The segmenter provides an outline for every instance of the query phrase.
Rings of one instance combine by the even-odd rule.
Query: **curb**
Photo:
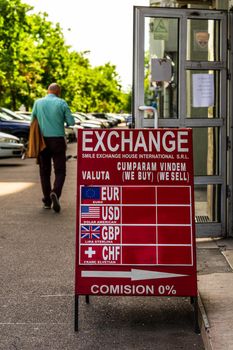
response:
[[[198,322],[199,320],[200,334],[201,334],[205,349],[206,350],[214,350],[211,338],[211,329],[209,321],[201,298],[200,293],[198,293],[198,303],[199,317]]]

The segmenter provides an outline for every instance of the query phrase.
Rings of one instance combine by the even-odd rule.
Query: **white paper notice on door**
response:
[[[214,105],[214,75],[212,74],[193,74],[192,77],[192,85],[193,91],[192,106],[195,107],[209,107]]]

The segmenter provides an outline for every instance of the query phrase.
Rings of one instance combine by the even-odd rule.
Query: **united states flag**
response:
[[[81,209],[81,218],[97,219],[100,218],[100,207],[96,206],[82,206]]]
[[[81,238],[86,239],[99,239],[100,237],[100,226],[83,226],[82,224],[81,229]]]

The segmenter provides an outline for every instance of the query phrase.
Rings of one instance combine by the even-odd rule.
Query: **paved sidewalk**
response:
[[[86,306],[84,298],[80,297],[80,332],[74,333],[74,277],[76,182],[76,161],[73,157],[67,163],[67,177],[61,202],[62,210],[60,214],[41,209],[41,194],[37,166],[34,160],[18,161],[0,161],[0,274],[1,278],[0,289],[0,350],[92,350],[105,349],[128,350],[132,349],[181,350],[204,349],[201,337],[194,333],[192,308],[187,298],[99,297],[91,297],[91,303]],[[198,278],[201,333],[207,350],[233,350],[233,239],[208,240],[198,240],[197,248]],[[68,149],[73,156],[76,151],[76,144],[71,144]]]
[[[165,297],[132,297],[96,296],[90,297],[90,304],[85,304],[85,297],[80,297],[79,314],[80,327],[78,332],[74,333],[74,272],[76,201],[76,159],[72,158],[67,162],[67,177],[61,201],[62,210],[58,215],[51,210],[42,210],[41,194],[38,171],[38,167],[33,159],[28,159],[22,162],[9,160],[0,162],[0,282],[0,350],[146,350],[204,350],[201,336],[194,333],[193,309],[189,298]],[[68,154],[74,155],[76,151],[76,143],[68,146]]]
[[[203,239],[198,242],[197,248],[198,266],[198,287],[200,295],[200,300],[199,304],[201,313],[201,333],[206,349],[211,350],[233,350],[233,264],[233,239],[204,240]]]

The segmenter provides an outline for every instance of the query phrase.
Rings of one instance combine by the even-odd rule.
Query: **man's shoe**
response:
[[[60,205],[59,200],[55,192],[51,192],[50,196],[53,206],[53,210],[58,213],[58,211],[59,213],[61,208]]]
[[[43,198],[42,197],[43,207],[45,209],[51,209],[51,201],[48,201],[47,199],[47,201]]]
[[[72,155],[67,155],[66,157],[66,161],[67,161],[72,158]]]

